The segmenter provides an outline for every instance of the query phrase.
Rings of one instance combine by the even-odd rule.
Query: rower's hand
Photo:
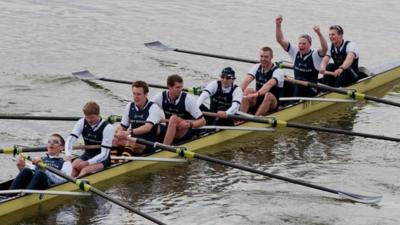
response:
[[[283,21],[283,16],[282,15],[278,15],[275,20],[276,24],[277,25],[281,25]]]
[[[313,29],[318,35],[320,32],[320,27],[317,25],[316,24],[313,28]]]
[[[260,95],[256,92],[252,93],[251,93],[243,97],[244,98],[254,98],[255,97],[256,98]]]
[[[326,67],[322,66],[320,66],[319,73],[325,75],[326,69]]]
[[[228,116],[226,112],[224,111],[219,111],[216,113],[218,118],[220,118],[224,119],[228,118]]]
[[[19,170],[23,170],[25,167],[25,161],[23,157],[19,157],[18,161],[17,161],[16,165]]]
[[[71,162],[72,160],[72,156],[66,156],[65,159],[65,161],[67,161]]]
[[[336,77],[340,76],[343,71],[343,69],[341,68],[339,68],[334,71],[334,76]]]
[[[32,164],[37,165],[39,162],[43,161],[38,157],[34,157],[32,160]]]
[[[82,170],[84,167],[89,166],[89,162],[87,161],[82,161],[78,163],[75,165],[76,170],[77,169],[78,170]]]

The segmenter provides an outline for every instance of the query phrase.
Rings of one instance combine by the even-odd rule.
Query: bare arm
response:
[[[260,93],[257,95],[264,95],[272,89],[270,88],[273,88],[276,84],[277,86],[277,80],[275,79],[271,79],[261,87],[257,92]]]
[[[275,19],[276,27],[276,40],[282,47],[285,51],[287,51],[289,46],[289,42],[288,41],[284,39],[284,37],[281,26],[283,19],[284,18],[280,15]]]
[[[241,81],[240,87],[243,92],[254,79],[254,77],[252,76],[253,75],[247,74],[242,82]]]
[[[321,62],[320,67],[320,72],[321,74],[325,74],[327,64],[329,63],[330,57],[331,56],[325,55]]]
[[[323,36],[320,31],[320,27],[318,26],[314,26],[313,29],[319,38],[321,46],[322,47],[318,49],[318,52],[320,56],[325,56],[326,53],[328,49],[328,45],[327,42]]]

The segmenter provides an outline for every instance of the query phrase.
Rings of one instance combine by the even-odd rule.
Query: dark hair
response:
[[[89,115],[100,115],[100,109],[99,105],[95,102],[94,101],[90,101],[88,102],[84,105],[83,110],[84,115],[88,116]]]
[[[338,34],[344,35],[343,34],[344,32],[342,27],[339,25],[333,25],[328,28],[331,30],[336,30]]]
[[[147,94],[149,92],[149,88],[148,84],[144,81],[139,80],[132,83],[132,88],[134,87],[138,88],[142,88],[143,89],[145,94]]]
[[[310,35],[306,34],[302,34],[302,36],[301,34],[299,38],[303,38],[307,40],[311,45],[312,43],[312,39]]]
[[[271,53],[271,57],[273,57],[273,51],[270,47],[264,46],[266,47],[261,48],[261,51],[270,52]]]
[[[168,75],[167,81],[167,85],[168,87],[172,87],[174,86],[176,82],[179,83],[183,83],[183,81],[182,77],[176,74],[174,74],[169,76]]]
[[[59,134],[58,133],[54,133],[49,136],[51,137],[56,137],[60,139],[61,145],[62,146],[66,145],[65,144],[65,141],[63,137]]]

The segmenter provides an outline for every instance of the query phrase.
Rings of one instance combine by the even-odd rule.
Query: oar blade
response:
[[[159,41],[156,41],[152,42],[144,43],[144,45],[148,48],[149,48],[153,50],[162,51],[173,51],[176,49],[167,46],[162,43]]]
[[[382,199],[382,196],[368,196],[351,193],[340,191],[338,191],[338,195],[343,199],[345,199],[356,202],[368,204],[375,204],[379,203]]]
[[[79,79],[84,80],[95,80],[100,79],[93,74],[87,70],[83,70],[85,71],[73,72],[72,74]]]

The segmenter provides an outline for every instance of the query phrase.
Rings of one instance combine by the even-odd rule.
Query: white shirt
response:
[[[354,42],[349,42],[347,45],[346,49],[346,53],[353,52],[355,55],[355,59],[358,59],[359,57],[359,50],[357,44]],[[329,46],[329,48],[326,54],[327,55],[330,57],[331,57],[331,53],[332,45],[331,43]],[[339,50],[342,50],[344,46],[345,40],[343,40],[343,43]]]
[[[324,56],[320,56],[318,50],[314,50],[313,48],[312,52],[313,51],[312,55],[311,55],[313,60],[314,68],[319,71],[320,65],[321,62]],[[289,43],[289,46],[287,51],[293,62],[294,61],[296,60],[296,56],[299,51],[298,47]]]
[[[283,88],[284,84],[284,81],[285,75],[283,70],[279,68],[276,68],[272,75],[272,78],[275,78],[278,82],[277,86],[280,88]],[[250,75],[254,77],[255,78],[257,71],[261,65],[259,62],[252,67],[248,73]]]
[[[146,119],[146,123],[150,123],[154,125],[159,123],[160,121],[161,115],[161,111],[160,107],[156,104],[152,104],[149,110],[149,115]],[[135,103],[131,102],[127,104],[124,110],[120,124],[125,127],[128,128],[129,128],[130,124],[130,120],[129,115],[131,107],[132,106],[130,105]],[[147,107],[147,106],[150,102],[149,100],[143,108]],[[140,110],[135,105],[136,110]]]
[[[111,147],[115,132],[115,128],[110,124],[107,124],[103,131],[103,137],[101,145],[101,153],[88,160],[89,164],[91,165],[97,163],[99,163],[107,159],[109,155],[109,152]],[[66,142],[65,149],[65,155],[67,156],[71,156],[72,154],[72,148],[73,144],[77,141],[78,138],[82,133],[84,125],[84,118],[81,118],[75,125],[73,129]],[[105,121],[101,119],[101,120],[95,127],[91,127],[95,130],[97,130]]]
[[[238,87],[233,91],[232,96],[232,104],[230,108],[225,111],[226,113],[230,115],[234,115],[240,108],[240,104],[242,100],[243,94],[243,93],[240,87]],[[211,82],[204,89],[208,91],[203,91],[197,100],[197,104],[199,108],[201,106],[206,99],[213,95],[217,92],[218,88],[218,81],[216,80]],[[227,87],[222,87],[223,94],[224,93],[230,93],[232,88],[231,86]]]
[[[197,104],[196,100],[193,96],[188,93],[187,94],[185,100],[185,110],[191,114],[191,115],[194,119],[198,119],[202,117],[203,115],[200,109]],[[162,103],[163,99],[162,94],[164,91],[159,93],[158,93],[152,98],[152,102],[153,102],[159,106],[161,109],[162,107]],[[179,103],[182,93],[181,93],[175,101],[175,105],[177,105]],[[164,92],[166,92],[168,101],[171,102],[169,98],[168,90]]]

